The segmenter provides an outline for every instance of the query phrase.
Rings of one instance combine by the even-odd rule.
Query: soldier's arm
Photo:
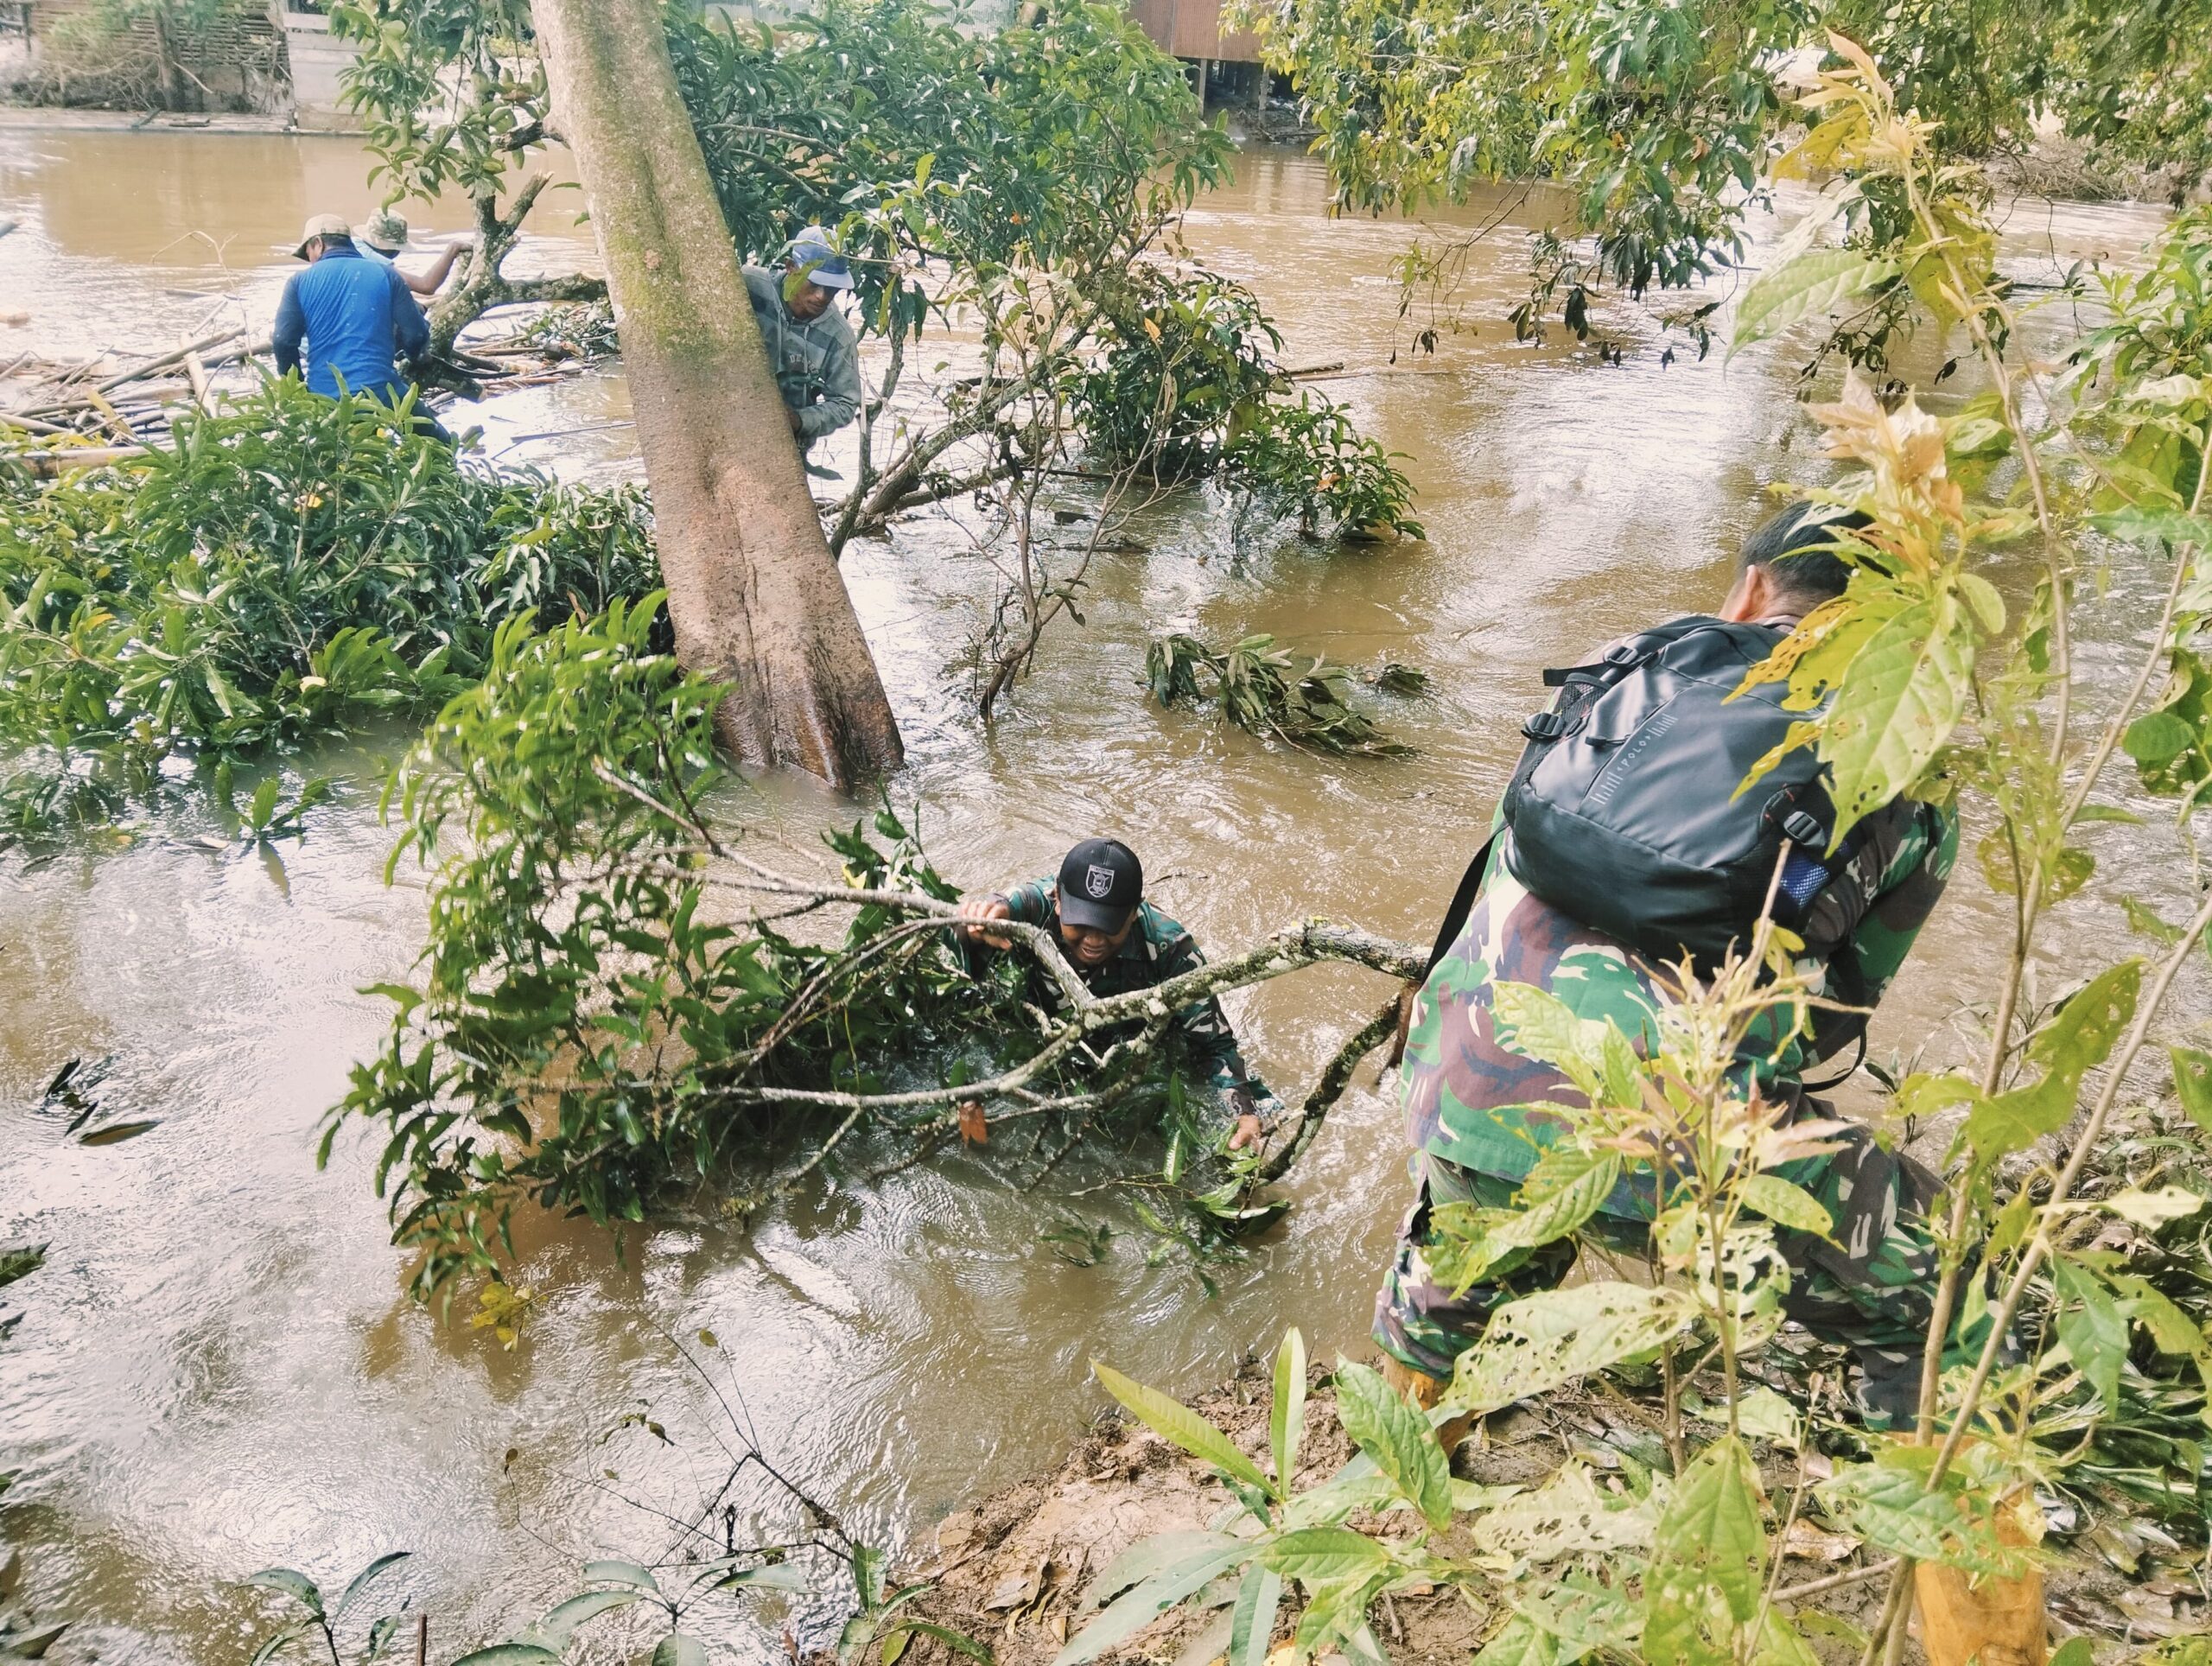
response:
[[[841,334],[825,364],[823,392],[820,401],[799,411],[799,430],[805,438],[817,438],[842,428],[855,420],[865,395],[859,372],[856,345],[849,334]]]
[[[298,296],[298,278],[296,273],[284,285],[272,330],[272,347],[278,375],[301,371],[302,347],[306,334],[305,315]]]
[[[1829,960],[1828,994],[1839,1002],[1870,1009],[1877,1006],[1900,970],[1944,890],[1956,857],[1960,826],[1954,811],[1923,803],[1909,802],[1894,849],[1890,852],[1867,904]],[[1825,1059],[1854,1040],[1868,1021],[1863,1014],[1815,1014],[1814,1056]]]
[[[1281,1106],[1264,1082],[1251,1071],[1244,1059],[1233,1029],[1217,998],[1211,995],[1182,1008],[1176,1015],[1173,1026],[1194,1067],[1206,1072],[1205,1086],[1237,1126],[1231,1148],[1242,1148],[1257,1141],[1263,1106],[1273,1115]],[[1162,982],[1205,964],[1204,957],[1186,932],[1162,957],[1159,963]]]
[[[962,899],[957,917],[962,923],[953,930],[954,943],[971,974],[976,970],[976,952],[984,948],[999,949],[1012,946],[1010,939],[990,935],[987,923],[993,919],[1010,919],[1033,925],[1041,925],[1049,914],[1050,897],[1047,881],[1034,881],[1018,887],[1007,893],[974,894]]]

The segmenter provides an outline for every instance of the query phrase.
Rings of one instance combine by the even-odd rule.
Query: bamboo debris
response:
[[[107,351],[72,361],[43,360],[27,349],[0,370],[0,381],[28,376],[41,402],[0,411],[0,429],[46,437],[108,436],[136,442],[168,426],[170,410],[181,403],[212,408],[213,372],[270,353],[270,340],[246,341],[245,329],[232,327],[91,381],[115,356]],[[535,345],[509,338],[477,346],[456,346],[454,357],[467,368],[482,367],[484,394],[553,385],[590,362],[554,344]],[[87,466],[94,450],[79,453],[30,453],[14,458],[41,473],[56,466]],[[133,445],[111,448],[126,456],[143,448]],[[128,389],[124,397],[108,397]]]
[[[143,444],[107,447],[86,446],[51,451],[18,454],[6,460],[27,467],[35,477],[51,478],[78,469],[99,467],[148,455],[150,448]]]
[[[95,391],[103,394],[160,371],[183,366],[192,357],[234,340],[245,334],[243,329],[235,327],[218,333],[150,360],[137,368],[114,375],[99,384]],[[248,352],[268,351],[269,344],[265,342]],[[213,362],[224,364],[237,354],[232,353]]]

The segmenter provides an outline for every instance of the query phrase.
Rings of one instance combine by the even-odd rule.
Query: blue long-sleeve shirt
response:
[[[372,392],[394,399],[405,386],[396,358],[417,356],[429,347],[428,321],[400,272],[391,264],[365,259],[353,248],[334,249],[288,280],[277,311],[271,340],[280,374],[301,367],[304,338],[307,384],[314,391],[334,397],[343,391]]]

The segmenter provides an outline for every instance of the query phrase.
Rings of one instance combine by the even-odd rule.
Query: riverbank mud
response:
[[[939,1522],[931,1555],[915,1555],[899,1582],[929,1582],[917,1612],[989,1647],[997,1666],[1046,1666],[1096,1610],[1093,1587],[1116,1555],[1154,1534],[1217,1529],[1236,1503],[1198,1462],[1119,1413],[1108,1413],[1075,1442],[1057,1468],[997,1490]],[[1454,1475],[1487,1486],[1539,1485],[1568,1457],[1581,1459],[1603,1489],[1628,1487],[1637,1465],[1665,1459],[1656,1409],[1602,1382],[1513,1408],[1481,1423],[1453,1456]],[[2159,1562],[2154,1546],[2108,1544],[2111,1529],[2070,1510],[2058,1517],[2072,1530],[2047,1539],[2046,1591],[2056,1640],[2086,1634],[2101,1652],[2115,1638],[2138,1644],[2201,1632],[2207,1623],[2195,1588]],[[1827,1617],[1806,1628],[1821,1658],[1840,1663],[1856,1657],[1851,1634],[1873,1622],[1887,1587],[1884,1576],[1847,1577],[1879,1560],[1808,1511],[1787,1532],[1778,1590],[1839,1580],[1793,1609]],[[1391,1666],[1434,1666],[1466,1658],[1504,1615],[1452,1589],[1399,1593],[1378,1606],[1371,1622]],[[1226,1653],[1227,1606],[1199,1612],[1178,1607],[1101,1658],[1173,1666],[1219,1666]],[[1253,1358],[1228,1382],[1186,1402],[1263,1467],[1267,1466],[1269,1367]],[[1312,1370],[1297,1485],[1301,1491],[1325,1482],[1354,1455],[1337,1417],[1329,1370]],[[1797,1472],[1794,1454],[1760,1445],[1770,1503],[1786,1505]],[[959,1658],[944,1644],[916,1637],[910,1660],[948,1666]],[[1296,1628],[1298,1603],[1287,1593],[1275,1635],[1279,1648]],[[1458,1523],[1437,1545],[1448,1555],[1471,1549]],[[2137,1576],[2129,1579],[2111,1563],[2113,1555],[2132,1555]],[[1372,1530],[1381,1524],[1363,1516],[1352,1524]]]

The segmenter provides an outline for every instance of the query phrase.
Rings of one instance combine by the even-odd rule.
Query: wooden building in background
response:
[[[1131,12],[1151,41],[1174,57],[1205,65],[1216,62],[1257,64],[1261,55],[1257,37],[1248,32],[1224,34],[1221,22],[1222,0],[1129,0]]]

